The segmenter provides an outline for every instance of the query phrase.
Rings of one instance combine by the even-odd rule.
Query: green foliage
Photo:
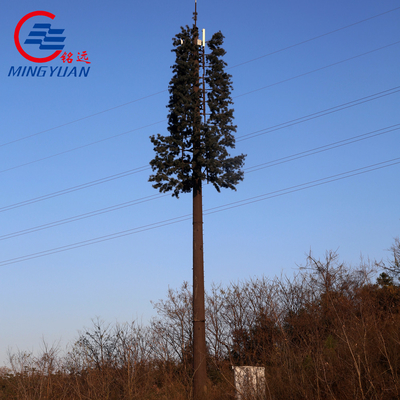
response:
[[[382,264],[381,266],[385,269],[392,278],[398,282],[400,282],[400,239],[396,238],[393,245],[392,245],[390,249],[389,249],[392,254],[392,259],[388,260],[387,264],[383,263]]]
[[[154,174],[150,176],[149,181],[154,182],[153,187],[162,192],[173,191],[173,196],[178,197],[180,193],[187,193],[191,191],[198,180],[202,181],[207,180],[219,191],[221,187],[235,189],[235,185],[244,178],[241,170],[245,156],[230,157],[227,148],[234,148],[235,142],[233,134],[237,128],[232,124],[233,118],[233,109],[229,108],[232,103],[230,95],[232,85],[229,74],[224,71],[226,64],[222,59],[226,52],[222,47],[224,36],[219,32],[213,35],[208,43],[211,53],[207,55],[206,82],[208,89],[207,104],[209,111],[209,116],[206,122],[201,121],[200,110],[201,106],[199,84],[199,49],[194,39],[198,37],[198,31],[196,27],[190,27],[181,28],[181,32],[174,37],[173,42],[176,59],[175,63],[172,67],[173,75],[169,87],[170,98],[168,106],[168,136],[157,135],[150,138],[157,156],[150,163]]]
[[[243,166],[245,156],[243,154],[235,157],[230,157],[227,148],[235,148],[235,142],[233,134],[236,130],[236,126],[233,123],[233,109],[229,107],[233,104],[230,95],[232,87],[231,76],[224,71],[226,64],[222,58],[226,53],[222,47],[224,38],[221,32],[216,32],[208,43],[208,46],[211,51],[206,58],[208,62],[208,67],[206,71],[206,82],[210,89],[207,95],[207,103],[210,113],[207,123],[203,126],[205,150],[204,165],[206,172],[208,181],[212,183],[217,190],[220,191],[220,187],[234,189],[237,184],[243,179],[243,173],[240,168]]]
[[[383,272],[378,276],[377,281],[378,285],[382,286],[380,287],[392,286],[393,284],[393,278],[384,272]]]
[[[198,50],[194,43],[193,38],[198,33],[196,28],[190,28],[186,25],[186,28],[181,27],[181,31],[173,40],[174,49],[172,51],[176,56],[176,60],[172,68],[174,74],[170,82],[169,88],[170,98],[169,103],[168,126],[169,136],[156,135],[151,138],[157,156],[149,163],[156,174],[150,176],[149,182],[156,182],[153,186],[163,192],[174,191],[174,196],[178,197],[179,193],[190,192],[192,187],[192,175],[191,167],[195,135],[194,126],[200,125],[200,116],[197,111],[200,103],[200,93],[195,91],[198,73]]]
[[[330,335],[326,338],[324,346],[328,349],[332,349],[336,348],[337,344],[337,342],[334,337],[330,334],[328,334]]]

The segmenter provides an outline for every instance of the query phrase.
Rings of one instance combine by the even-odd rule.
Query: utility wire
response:
[[[51,131],[80,121],[99,115],[118,108],[134,103],[159,94],[167,91],[168,90],[164,90],[139,98],[123,104],[112,107],[90,115],[81,118],[50,128],[20,138],[1,144],[0,143],[0,147],[3,147],[23,140]]]
[[[229,69],[235,68],[242,65],[250,63],[277,53],[285,51],[320,38],[337,32],[373,19],[398,10],[400,9],[400,7],[396,7],[387,11],[359,21],[343,27],[328,32],[314,37],[277,50],[272,52],[250,60],[237,64],[228,68]],[[60,125],[25,136],[2,144],[0,144],[0,147],[6,146],[50,131],[87,119],[91,118],[98,115],[111,111],[115,109],[120,108],[156,95],[169,91],[166,89],[119,105],[118,105],[80,118]]]
[[[371,101],[393,94],[400,92],[400,85],[395,87],[367,96],[345,103],[326,109],[304,116],[288,121],[266,128],[247,134],[238,136],[236,142],[240,142],[246,140],[285,128],[317,118],[349,108]]]
[[[326,33],[307,40],[236,65],[229,68],[234,68],[244,64],[246,64],[268,56],[286,50],[336,32],[399,9],[400,7],[388,11],[355,23],[349,25]],[[167,91],[164,90],[34,134],[29,135],[19,139],[4,144],[0,144],[0,147],[26,139],[30,137],[35,136],[48,131],[55,129],[110,111],[114,109],[125,106],[144,99]],[[285,157],[275,161],[279,161],[279,162],[272,164],[274,161],[268,162],[268,163],[260,164],[259,166],[254,166],[251,170],[247,172],[253,172],[262,168],[265,168],[269,166],[275,165],[279,163],[285,162],[302,157],[308,156],[308,155],[315,154],[316,152],[324,151],[347,144],[352,143],[356,141],[364,140],[368,138],[362,138],[362,139],[355,140],[347,143],[344,143],[330,148],[326,148],[329,145],[321,146],[321,148],[325,148],[318,151],[310,153],[312,151],[320,148],[309,150],[307,152],[297,153],[296,155]],[[279,82],[255,90],[250,92],[245,93],[235,97],[240,97],[254,92],[259,90],[262,90],[268,87],[282,83],[292,79],[302,76],[321,70],[337,64],[336,65],[350,60],[396,44],[400,42],[396,42],[386,46],[350,58],[333,64],[290,78],[286,80]],[[97,184],[103,183],[109,180],[117,179],[127,175],[121,175],[125,173],[117,174],[111,177],[103,178],[97,181],[90,182],[88,184],[81,185],[72,188],[66,189],[46,196],[51,196],[46,198],[54,197],[58,195],[69,193],[71,191],[79,190],[82,186],[88,187]],[[79,148],[83,148],[93,144],[108,140],[118,136],[120,136],[136,130],[142,129],[146,127],[151,126],[165,121],[165,120],[153,123],[144,127],[138,128],[116,135],[86,145],[80,146],[74,149],[66,150],[66,151],[52,155],[23,165],[26,165],[79,149]],[[296,189],[289,192],[290,194],[292,191],[302,190],[307,188],[330,182],[335,180],[342,179],[349,177],[349,176],[353,176],[361,173],[371,172],[370,171],[359,172],[345,177],[334,179],[327,182],[319,183],[312,186],[306,187],[302,189]],[[134,200],[135,204],[141,203],[140,202],[153,200],[153,198],[165,197],[160,195],[148,196],[148,198],[142,198],[142,199]],[[30,205],[30,202],[35,202],[43,199],[45,196],[42,196],[34,199],[28,200]],[[138,170],[142,168],[149,169],[149,167],[140,167],[135,169],[135,172],[131,172],[127,174],[137,173],[143,171]],[[400,128],[393,129],[386,132],[377,133],[378,134],[372,135],[371,137],[387,133]],[[371,171],[376,169],[387,167],[398,163],[397,162],[389,165],[378,167],[373,169]],[[107,209],[98,210],[98,213],[103,213],[108,211],[103,211]],[[17,203],[16,206],[26,205],[25,204],[21,204],[26,202]],[[218,212],[229,208],[225,208],[218,211],[213,211],[213,212]],[[341,141],[342,143],[351,139],[348,139]],[[299,157],[288,159],[290,157],[298,156]],[[250,204],[250,202],[241,204],[240,205]],[[127,207],[128,205],[124,205],[119,208]],[[18,166],[9,169],[18,168]],[[296,123],[304,122],[303,120]],[[6,210],[0,209],[1,212]],[[268,132],[264,132],[259,134],[263,134]],[[253,169],[257,167],[261,167],[257,169]],[[253,200],[252,202],[261,200]],[[368,134],[358,135],[363,136]],[[287,161],[284,161],[284,159],[288,159]],[[166,222],[170,220],[164,221],[162,223]],[[241,140],[247,140],[242,138]],[[309,153],[309,154],[303,154],[303,153]],[[133,203],[128,201],[127,203]],[[93,214],[88,212],[87,214]],[[212,212],[206,212],[207,214]],[[175,222],[181,222],[180,220]],[[170,223],[176,223],[171,221]],[[165,226],[165,224],[159,226]],[[149,229],[155,229],[150,227]],[[331,111],[334,112],[339,110]],[[244,135],[247,136],[252,134]],[[302,156],[297,155],[303,154]],[[109,208],[112,208],[116,206],[110,207]],[[257,135],[251,137],[259,136]],[[0,171],[0,172],[4,172],[4,171]],[[271,197],[275,197],[276,195]],[[115,237],[110,238],[111,239]]]
[[[41,196],[16,203],[0,208],[0,212],[4,212],[16,208],[31,204],[51,198],[59,196],[79,190],[83,189],[121,178],[134,174],[141,172],[150,168],[151,167],[146,166],[140,167],[129,170],[116,174],[82,184],[58,191]]]
[[[42,161],[62,155],[68,153],[87,147],[106,141],[125,135],[132,132],[147,128],[166,121],[166,119],[156,122],[137,128],[117,134],[92,142],[79,146],[57,153],[44,157],[28,162],[11,167],[5,169],[0,171],[0,173],[8,172],[8,171],[12,170],[26,166]]]
[[[336,181],[359,175],[399,164],[400,164],[400,157],[393,159],[345,172],[308,182],[272,192],[231,203],[207,209],[204,214],[207,215],[226,210],[273,198],[295,192],[311,188]]]
[[[291,126],[335,112],[360,104],[380,98],[400,91],[400,86],[358,99],[347,103],[324,110],[277,125],[239,137],[239,141],[250,139],[268,133]],[[0,213],[31,204],[69,193],[121,178],[140,172],[148,171],[150,167],[146,165],[132,169],[116,174],[58,191],[41,196],[5,206],[0,208]],[[369,135],[379,131],[379,130],[371,132],[360,136]],[[391,128],[398,125],[394,125],[381,129],[383,130]],[[287,158],[298,156],[298,154],[289,156]],[[344,141],[356,139],[354,138],[345,139]],[[333,143],[325,146],[332,146],[337,143]],[[273,163],[281,160],[276,160],[269,163]],[[315,149],[306,151],[309,152],[314,151]]]
[[[400,85],[392,88],[367,96],[320,111],[304,116],[288,121],[243,135],[237,136],[236,142],[238,142],[262,135],[291,126],[317,118],[361,104],[381,98],[396,93],[400,91]],[[166,119],[145,126],[121,133],[102,139],[58,153],[44,157],[25,163],[14,166],[0,171],[2,173],[29,165],[67,153],[111,139],[124,135],[128,133],[146,128],[166,121]]]
[[[255,58],[235,65],[226,69],[232,69],[261,59],[270,56],[287,50],[301,45],[329,35],[340,31],[359,24],[387,14],[400,9],[400,6],[395,8],[387,11],[373,16],[359,21],[348,25],[328,32],[314,37],[283,48],[277,50]]]
[[[245,173],[249,173],[274,166],[301,158],[307,157],[321,152],[326,151],[360,141],[364,140],[398,130],[400,129],[400,123],[387,127],[339,141],[288,156],[250,167],[244,169]],[[5,240],[42,230],[51,228],[68,223],[114,211],[164,197],[170,196],[170,194],[156,194],[154,195],[148,196],[97,210],[41,225],[14,232],[0,236],[0,240]]]
[[[376,170],[400,164],[400,157],[353,170],[293,186],[261,195],[215,207],[205,210],[204,215],[207,215],[231,209],[280,196],[299,191],[308,189],[325,184],[362,174],[368,173]],[[0,262],[0,266],[4,266],[69,250],[94,244],[126,236],[145,231],[189,220],[192,218],[191,214],[187,214],[182,216],[122,231],[111,234],[66,245],[6,260]]]
[[[263,90],[277,85],[283,83],[314,73],[331,67],[369,54],[398,44],[400,43],[400,41],[396,41],[396,42],[377,48],[369,51],[337,62],[318,68],[314,70],[303,73],[290,78],[285,79],[281,81],[273,83],[263,87],[249,91],[239,95],[238,95],[233,98],[237,98]]]
[[[2,173],[22,167],[36,163],[45,160],[80,149],[112,139],[117,137],[161,123],[166,121],[166,119],[160,121],[149,124],[139,128],[137,128],[118,134],[83,145],[67,150],[49,156],[43,157],[38,159],[1,170],[0,169],[0,173]],[[274,83],[233,97],[234,99],[240,97],[281,84],[286,82],[330,67],[339,64],[362,56],[394,45],[400,43],[400,41],[393,43],[368,52],[328,65],[290,78],[280,81]],[[0,145],[0,147],[40,134],[50,130],[58,128],[56,127],[34,134]],[[275,130],[281,129],[286,126],[281,126],[283,127],[275,129],[267,128],[272,130],[267,132],[260,133],[259,135],[264,134],[271,132]],[[340,110],[334,110],[321,115],[320,116],[338,111]],[[319,116],[316,116],[311,118],[305,119],[305,121],[311,119],[318,118]],[[152,94],[148,96],[142,98],[142,99],[153,96]],[[101,114],[106,111],[103,111],[93,115]],[[239,142],[246,139],[240,139],[236,141]],[[277,125],[278,126],[291,122],[290,120],[289,122]],[[328,111],[331,109],[320,111],[321,112]],[[249,136],[253,134],[248,134],[243,136]],[[82,118],[83,119],[88,118],[91,116]],[[132,102],[142,100],[139,99]],[[71,122],[72,123],[78,121],[78,120]],[[68,125],[69,123],[60,126]],[[286,125],[291,126],[295,124],[290,124],[291,125]],[[371,101],[367,100],[363,102]],[[117,108],[121,106],[119,106],[113,108]],[[303,118],[308,118],[306,117],[300,117]],[[392,92],[394,93],[398,91]],[[162,92],[158,92],[157,94]],[[241,136],[237,137],[241,138]],[[364,102],[359,103],[361,104]]]
[[[155,194],[130,201],[118,204],[78,215],[44,224],[26,229],[14,232],[4,235],[0,236],[0,240],[4,240],[16,237],[46,229],[88,218],[99,215],[114,211],[139,204],[147,202],[158,199],[164,197],[170,196],[170,194]]]
[[[249,173],[274,166],[301,158],[307,157],[321,152],[326,151],[360,141],[364,140],[398,130],[400,129],[400,124],[396,124],[394,125],[363,134],[312,149],[260,164],[250,167],[244,169],[245,173]],[[155,194],[115,205],[97,210],[59,220],[7,234],[0,236],[0,240],[5,240],[16,237],[65,224],[77,221],[83,219],[99,215],[154,200],[164,197],[170,196],[170,194]]]
[[[92,239],[87,240],[51,249],[44,251],[31,254],[0,262],[0,266],[11,264],[18,262],[29,260],[29,259],[41,257],[69,250],[76,248],[81,247],[105,241],[122,237],[152,229],[191,219],[191,215],[189,214],[185,216],[178,217],[155,223],[142,226],[142,227],[135,228],[115,233],[110,235],[106,235]]]
[[[327,151],[361,141],[395,131],[400,129],[400,124],[396,124],[391,126],[373,131],[346,139],[308,150],[284,157],[248,168],[244,170],[247,173],[255,172],[256,171],[274,166],[306,157],[323,152]]]

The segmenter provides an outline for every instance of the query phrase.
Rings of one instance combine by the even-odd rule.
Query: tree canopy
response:
[[[169,85],[170,100],[167,107],[169,111],[168,118],[168,136],[159,135],[150,137],[157,155],[150,163],[154,174],[150,176],[149,181],[154,182],[153,187],[162,192],[173,191],[172,196],[179,197],[179,193],[186,193],[191,192],[197,180],[211,182],[219,192],[221,187],[233,189],[243,178],[243,172],[241,168],[244,163],[245,154],[231,157],[227,149],[235,147],[235,140],[233,135],[237,128],[233,123],[233,114],[231,94],[232,87],[231,76],[225,72],[226,63],[222,60],[226,52],[222,47],[224,37],[221,32],[215,33],[207,44],[210,52],[206,57],[205,82],[208,88],[206,102],[208,111],[206,121],[201,121],[201,90],[199,90],[199,76],[200,52],[197,43],[198,32],[197,27],[181,27],[181,32],[177,34],[173,40],[174,47],[172,51],[176,56],[175,63],[172,67],[173,75]]]

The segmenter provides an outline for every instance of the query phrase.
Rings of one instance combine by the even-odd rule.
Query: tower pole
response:
[[[195,125],[193,128],[194,139],[193,152],[193,179],[194,183],[193,190],[193,373],[193,396],[194,400],[205,400],[207,391],[206,382],[206,353],[205,330],[205,312],[204,289],[204,271],[203,248],[203,221],[202,198],[202,189],[201,166],[196,160],[201,149],[201,125],[200,102],[199,100],[196,105],[196,112]],[[195,71],[196,77],[195,92],[199,93],[199,69],[198,36],[194,37],[196,52],[196,66]],[[197,27],[197,0],[195,0],[195,8],[194,17],[195,27]]]

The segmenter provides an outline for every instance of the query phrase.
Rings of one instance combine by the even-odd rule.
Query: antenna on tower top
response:
[[[197,26],[197,0],[195,0],[195,8],[194,15],[193,20],[194,18],[194,24],[196,28]]]

